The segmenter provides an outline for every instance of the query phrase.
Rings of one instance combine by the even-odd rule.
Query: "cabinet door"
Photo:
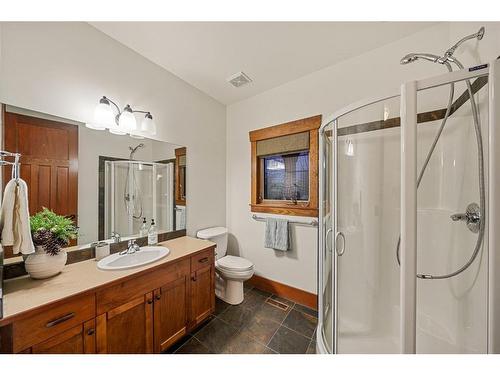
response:
[[[59,334],[39,344],[33,345],[31,352],[35,354],[91,354],[95,353],[95,320],[91,320]]]
[[[188,281],[188,275],[185,275],[169,283],[154,291],[155,296],[154,307],[154,330],[155,352],[158,353],[163,351],[186,334],[187,329]]]
[[[151,353],[153,344],[153,293],[148,293],[142,297],[136,298],[97,317],[97,353],[132,354]]]
[[[215,304],[214,281],[214,268],[212,265],[204,267],[197,270],[191,274],[191,281],[190,285],[191,293],[191,308],[190,321],[191,326],[196,326],[209,316],[214,310]]]

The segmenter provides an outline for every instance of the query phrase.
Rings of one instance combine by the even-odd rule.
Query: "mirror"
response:
[[[186,148],[178,145],[145,138],[133,138],[127,135],[117,135],[104,131],[90,129],[79,123],[6,105],[2,131],[3,149],[21,154],[20,177],[28,184],[30,216],[46,207],[58,214],[66,216],[74,220],[79,229],[78,238],[70,243],[68,250],[86,248],[97,240],[112,242],[119,237],[121,241],[148,235],[141,232],[144,221],[148,229],[153,218],[159,234],[186,229]],[[3,166],[2,189],[11,177],[11,166]],[[12,257],[12,250],[5,248],[5,257]]]

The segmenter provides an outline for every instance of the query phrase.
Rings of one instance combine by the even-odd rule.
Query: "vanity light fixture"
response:
[[[156,135],[156,126],[153,120],[151,113],[147,111],[133,110],[128,103],[122,111],[117,104],[105,96],[103,96],[99,101],[94,112],[94,123],[86,123],[86,127],[96,130],[103,130],[108,129],[110,133],[121,135],[129,134],[135,138],[144,138],[145,135]],[[140,113],[145,115],[139,128],[134,113]],[[111,105],[115,107],[116,111],[114,111]]]

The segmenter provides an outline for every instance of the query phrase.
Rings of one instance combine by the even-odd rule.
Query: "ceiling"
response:
[[[255,95],[323,68],[397,40],[433,25],[428,22],[237,22],[92,22],[91,25],[224,104],[230,104]],[[236,89],[225,80],[238,71],[244,71],[254,82]]]

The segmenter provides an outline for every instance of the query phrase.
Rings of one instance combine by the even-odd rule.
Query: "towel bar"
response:
[[[309,226],[317,227],[318,225],[318,221],[316,220],[312,220],[308,222],[302,221],[297,221],[289,220],[289,223],[293,224]],[[267,219],[264,217],[260,217],[254,214],[253,216],[252,214],[252,218],[257,221],[264,221]]]

